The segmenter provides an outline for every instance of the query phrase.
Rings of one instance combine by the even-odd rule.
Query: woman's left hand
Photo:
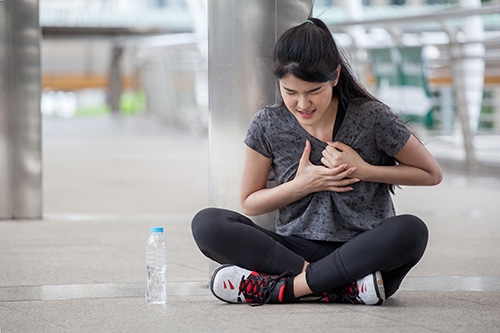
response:
[[[356,171],[349,176],[351,178],[359,178],[362,171],[367,164],[356,151],[349,146],[341,142],[329,142],[327,147],[323,150],[321,162],[328,168],[334,168],[340,166],[338,165],[346,164],[350,167],[356,167]]]

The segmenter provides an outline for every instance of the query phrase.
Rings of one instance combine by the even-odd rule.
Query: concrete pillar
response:
[[[272,52],[277,37],[287,29],[306,20],[312,9],[312,0],[214,0],[209,2],[209,140],[210,153],[209,164],[210,205],[240,211],[239,197],[241,177],[244,154],[244,139],[248,125],[253,115],[263,106],[275,102],[278,92],[276,83],[272,75]],[[267,227],[271,225],[267,215],[258,220]]]
[[[8,53],[7,47],[8,43],[7,38],[7,10],[5,1],[0,0],[0,218],[10,218],[12,215],[12,201],[11,192],[12,184],[11,173],[10,152],[11,146],[10,141],[8,117],[8,86],[10,82],[9,78]]]
[[[249,122],[254,114],[263,106],[275,102],[278,95],[277,85],[272,75],[272,52],[277,37],[287,29],[306,20],[312,10],[312,0],[211,0],[208,7],[209,15],[209,147],[210,151],[209,166],[210,205],[240,211],[239,196],[245,146],[243,142]],[[272,228],[274,214],[267,214],[254,219],[255,222],[268,228]],[[212,262],[209,268],[211,272],[216,265]]]
[[[41,83],[40,60],[40,47],[39,4],[38,0],[0,0],[0,219],[15,219],[38,218],[42,216],[41,117],[40,110]]]

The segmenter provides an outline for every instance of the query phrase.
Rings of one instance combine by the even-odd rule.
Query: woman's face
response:
[[[324,124],[324,122],[332,119],[336,113],[336,104],[332,102],[333,87],[337,84],[337,79],[325,82],[310,82],[304,81],[290,74],[279,80],[280,90],[284,103],[288,109],[296,118],[303,127],[313,126],[317,124]]]

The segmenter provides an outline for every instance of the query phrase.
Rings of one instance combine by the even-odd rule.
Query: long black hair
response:
[[[285,31],[276,42],[273,55],[273,74],[278,80],[289,74],[308,82],[326,82],[336,78],[340,68],[340,76],[337,84],[333,90],[333,94],[338,98],[340,103],[345,107],[352,102],[363,100],[378,101],[375,97],[368,92],[357,79],[345,58],[345,53],[336,43],[329,29],[322,20],[315,18],[309,18],[306,22]]]

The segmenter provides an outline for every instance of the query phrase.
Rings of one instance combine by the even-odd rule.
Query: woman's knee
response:
[[[211,220],[212,222],[214,216],[217,212],[217,208],[215,208],[209,207],[211,208],[207,208],[203,209],[196,214],[193,218],[191,224],[192,230],[196,230],[199,228],[203,228],[207,223],[211,223]]]
[[[408,250],[413,249],[419,257],[422,255],[427,245],[428,239],[428,230],[426,224],[419,218],[416,216],[407,214],[397,216],[392,219],[393,232],[397,233],[394,236],[400,245]]]
[[[220,210],[216,208],[205,208],[197,213],[193,218],[191,224],[191,228],[193,236],[196,242],[204,238],[208,237],[217,229],[216,225],[220,219]]]
[[[405,229],[407,230],[407,234],[411,234],[415,236],[416,236],[416,238],[426,242],[427,244],[428,236],[428,229],[426,225],[419,217],[412,215],[406,214],[408,215],[402,215],[402,218],[404,218]]]
[[[252,222],[242,215],[236,212],[230,210],[212,207],[204,209],[197,213],[193,218],[191,225],[192,233],[196,243],[201,248],[206,247],[210,247],[217,243],[224,242],[234,237],[234,230],[241,224],[251,224]]]

